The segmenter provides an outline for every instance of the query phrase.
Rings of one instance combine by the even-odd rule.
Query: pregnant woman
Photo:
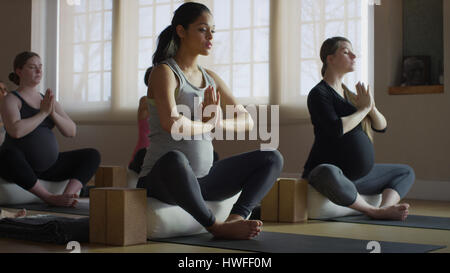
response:
[[[414,182],[415,176],[413,169],[407,165],[393,164],[374,164],[373,132],[385,133],[387,126],[387,121],[377,108],[369,89],[359,82],[356,86],[357,94],[352,93],[342,82],[344,75],[354,70],[356,56],[348,39],[341,37],[335,37],[326,40],[321,47],[320,56],[323,63],[322,74],[323,80],[310,91],[307,101],[312,123],[314,127],[315,140],[308,159],[305,165],[303,175],[315,189],[336,204],[358,210],[375,219],[388,219],[405,220],[408,214],[409,204],[399,204],[400,200],[406,195]],[[368,204],[359,194],[372,195],[382,193],[382,202],[379,208]]]
[[[11,92],[2,100],[1,113],[6,130],[5,140],[0,149],[0,177],[17,184],[21,187],[37,196],[47,203],[54,206],[73,207],[77,205],[78,192],[90,179],[95,173],[100,163],[100,154],[95,149],[85,149],[60,153],[56,139],[52,129],[56,126],[64,137],[76,137],[76,125],[64,111],[56,100],[51,90],[47,89],[45,95],[39,93],[38,86],[42,78],[42,63],[38,54],[31,52],[24,52],[16,56],[14,63],[14,72],[10,74],[10,80],[19,86],[17,90]],[[40,179],[53,182],[70,181],[62,195],[51,194],[40,183]]]
[[[246,220],[255,207],[269,191],[281,172],[283,165],[283,156],[277,151],[255,151],[233,156],[213,163],[213,148],[211,139],[203,136],[214,130],[222,130],[226,131],[251,130],[253,122],[249,114],[242,105],[238,104],[231,91],[217,74],[198,65],[198,56],[209,56],[213,43],[214,23],[212,15],[208,8],[202,4],[186,2],[176,10],[171,24],[159,36],[158,45],[153,61],[154,67],[150,77],[148,93],[150,118],[150,144],[145,157],[137,188],[146,188],[148,196],[156,198],[166,203],[178,205],[190,214],[214,236],[227,239],[250,239],[258,235],[262,227],[262,221]],[[225,222],[219,221],[206,205],[205,200],[221,201],[240,193],[241,193]],[[180,114],[180,108],[188,108],[191,113],[202,107],[214,108],[214,115],[205,119],[194,115]],[[222,111],[227,105],[236,106],[239,111],[234,118],[223,119]],[[187,138],[180,141],[174,139],[175,134],[184,134]]]

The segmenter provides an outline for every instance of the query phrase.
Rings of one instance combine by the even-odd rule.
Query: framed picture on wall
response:
[[[403,58],[402,73],[402,86],[431,85],[430,78],[430,56],[406,56]]]

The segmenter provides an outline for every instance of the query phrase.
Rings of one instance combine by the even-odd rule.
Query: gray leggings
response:
[[[341,206],[351,206],[356,200],[358,193],[365,195],[373,195],[382,193],[386,189],[394,189],[402,198],[407,194],[415,180],[415,174],[413,169],[407,165],[395,164],[375,164],[372,170],[365,176],[354,181],[349,180],[343,173],[342,170],[334,165],[326,164],[322,164],[313,169],[308,176],[309,184],[313,186],[316,190],[324,195],[334,203]]]
[[[221,201],[231,197],[242,191],[241,195],[233,207],[230,214],[236,214],[246,218],[270,190],[282,171],[283,165],[283,156],[277,151],[258,151],[238,155],[215,162],[207,176],[200,178],[196,177],[185,155],[178,151],[172,151],[164,155],[157,161],[148,175],[139,179],[137,187],[147,189],[147,196],[156,198],[166,203],[179,206],[189,213],[204,227],[208,227],[214,224],[215,216],[206,206],[205,201]]]

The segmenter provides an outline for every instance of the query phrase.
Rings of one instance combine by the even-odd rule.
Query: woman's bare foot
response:
[[[368,214],[368,216],[375,219],[394,220],[398,220],[405,221],[409,213],[409,204],[403,203],[404,204],[399,204],[391,206],[385,207],[381,207]]]
[[[216,222],[210,227],[206,229],[217,238],[229,239],[242,240],[246,240],[251,239],[257,236],[261,232],[262,222],[257,220],[245,220],[241,219],[239,220],[235,220],[227,219],[227,221],[222,223],[223,222]]]
[[[21,211],[17,212],[14,216],[14,218],[18,218],[25,217],[27,213],[26,209],[22,209]]]
[[[18,218],[25,217],[27,212],[26,211],[25,209],[20,210],[22,211],[16,212],[10,212],[3,210],[2,209],[0,219],[7,218]]]
[[[78,200],[75,200],[80,197],[76,194],[63,194],[61,195],[52,195],[48,197],[45,201],[47,203],[53,206],[62,207],[76,207],[78,203]]]

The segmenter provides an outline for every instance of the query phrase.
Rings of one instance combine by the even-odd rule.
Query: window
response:
[[[344,82],[352,91],[357,81],[368,83],[370,78],[369,53],[370,44],[369,27],[369,2],[365,0],[284,0],[272,2],[273,17],[272,28],[273,34],[271,38],[275,43],[271,44],[271,78],[272,82],[271,89],[271,103],[280,105],[281,118],[285,120],[292,119],[309,119],[306,101],[308,93],[322,78],[321,73],[322,63],[320,59],[320,48],[325,39],[335,36],[342,36],[348,38],[352,43],[353,49],[357,56],[356,71],[346,75]]]
[[[249,104],[247,103],[260,104],[269,102],[269,43],[270,11],[270,0],[207,0],[209,1],[201,1],[209,7],[214,17],[216,29],[213,42],[213,50],[211,56],[202,58],[202,62],[205,66],[218,74],[226,83],[240,103]]]
[[[371,80],[371,49],[373,39],[369,26],[373,27],[373,10],[370,6],[370,0],[197,0],[208,6],[214,15],[216,29],[211,56],[200,58],[200,63],[205,67],[214,71],[226,82],[239,102],[245,104],[280,104],[281,119],[307,119],[306,97],[310,89],[321,80],[321,63],[319,55],[320,46],[325,39],[332,36],[343,36],[350,39],[358,56],[356,72],[348,75],[344,82],[353,90],[355,82]],[[50,77],[47,84],[55,84],[59,101],[67,112],[77,121],[89,121],[134,120],[139,98],[145,95],[147,90],[143,80],[145,71],[151,64],[159,33],[169,25],[174,11],[185,1],[181,0],[88,0],[55,1],[33,0],[33,6],[43,5],[54,6],[45,10],[33,7],[33,15],[40,24],[33,28],[33,43],[40,49],[48,49],[54,39],[58,47],[44,53],[49,66],[56,67],[56,79]],[[46,15],[57,17],[59,29],[55,30]],[[47,39],[53,31],[59,33],[53,39]],[[43,28],[46,28],[46,35],[41,35]],[[41,31],[36,31],[39,26]]]
[[[64,1],[60,1],[60,14],[59,18],[60,32],[59,43],[60,55],[65,57],[59,59],[59,100],[67,111],[78,120],[105,119],[127,119],[136,108],[140,97],[146,95],[147,89],[143,80],[146,70],[152,63],[152,56],[155,50],[158,36],[162,30],[170,24],[174,11],[185,1],[179,0],[130,0],[124,1],[102,0],[81,0],[71,5]],[[204,3],[213,11],[216,21],[215,49],[212,55],[202,59],[202,64],[220,75],[242,103],[268,103],[269,85],[269,0],[211,0]]]
[[[152,65],[152,56],[156,49],[158,35],[170,24],[174,11],[184,2],[181,0],[176,1],[164,0],[139,0],[139,59],[139,71],[137,81],[139,84],[139,97],[147,94],[147,88],[143,80],[147,69]]]
[[[147,88],[144,83],[145,72],[152,62],[152,56],[156,48],[156,44],[159,33],[170,24],[174,11],[184,1],[180,0],[128,0],[124,1],[110,0],[81,0],[69,2],[59,0],[59,24],[60,28],[59,45],[59,78],[58,93],[60,102],[68,113],[78,121],[119,120],[134,120],[139,98],[147,94]]]
[[[354,52],[358,57],[357,66],[354,73],[349,73],[345,80],[345,84],[351,88],[359,80],[367,82],[367,63],[366,59],[367,55],[366,48],[367,44],[363,38],[363,25],[367,26],[366,18],[363,18],[363,7],[367,7],[367,5],[362,5],[362,0],[334,0],[332,1],[302,0],[300,6],[300,36],[302,37],[300,47],[300,73],[299,77],[300,81],[300,95],[308,95],[309,91],[320,81],[321,77],[320,73],[322,65],[319,55],[322,42],[327,38],[335,36],[342,36],[348,38],[352,43]]]
[[[112,50],[113,0],[84,0],[72,5],[62,2],[60,6],[60,19],[59,23],[60,29],[59,50],[60,54],[59,61],[59,82],[58,95],[60,103],[63,104],[66,111],[73,112],[85,111],[92,109],[100,110],[109,108],[111,104]]]

